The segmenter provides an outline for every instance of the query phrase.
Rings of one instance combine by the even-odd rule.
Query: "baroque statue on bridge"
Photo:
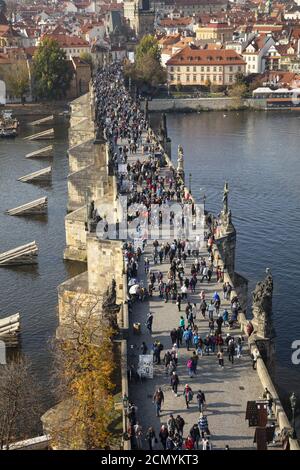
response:
[[[107,320],[110,326],[116,331],[118,330],[117,315],[122,305],[116,303],[117,294],[116,293],[116,281],[113,279],[110,286],[107,289],[103,297],[102,306],[103,317]]]
[[[252,298],[253,302],[252,306],[254,319],[257,321],[258,325],[257,331],[260,336],[267,337],[273,336],[274,334],[272,323],[272,307],[273,285],[273,278],[270,270],[267,270],[267,274],[266,278],[262,281],[257,283],[256,287],[252,294]]]

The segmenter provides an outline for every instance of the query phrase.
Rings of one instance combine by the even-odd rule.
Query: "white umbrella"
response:
[[[137,294],[138,291],[140,287],[139,284],[134,284],[136,285],[131,286],[129,290],[129,294],[133,295]]]
[[[135,278],[131,278],[128,283],[128,286],[134,286],[132,285],[137,284],[137,279]]]

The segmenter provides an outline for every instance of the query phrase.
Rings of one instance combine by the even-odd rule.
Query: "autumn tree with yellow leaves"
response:
[[[72,335],[71,339],[57,340],[55,348],[55,354],[59,381],[58,385],[59,395],[64,398],[66,404],[65,409],[66,414],[65,419],[60,419],[52,431],[54,447],[62,447],[61,443],[64,442],[63,448],[76,449],[103,449],[110,445],[112,437],[109,428],[114,412],[114,401],[113,397],[115,386],[112,380],[114,369],[114,359],[113,338],[115,331],[107,324],[101,325],[101,330],[99,330],[99,310],[97,302],[89,306],[88,311],[85,304],[85,315],[81,315],[82,305],[77,298],[72,307],[73,324],[72,329]],[[98,321],[94,321],[97,317]]]

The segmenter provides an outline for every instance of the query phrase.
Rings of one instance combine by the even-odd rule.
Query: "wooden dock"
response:
[[[48,205],[48,199],[47,197],[43,197],[38,199],[6,211],[6,214],[13,216],[24,216],[39,215],[43,215],[47,213]]]
[[[54,115],[49,115],[51,116],[48,116],[44,118],[42,118],[38,120],[31,122],[30,125],[35,126],[41,125],[45,123],[47,123],[53,121],[54,117]]]
[[[34,141],[37,140],[45,140],[54,139],[54,129],[52,128],[45,130],[29,136],[25,137],[24,140]]]
[[[53,145],[50,145],[34,151],[25,155],[25,158],[31,158],[48,157],[52,157],[53,155]]]
[[[4,341],[7,347],[14,347],[18,345],[18,336],[20,332],[20,315],[21,314],[17,313],[15,314],[10,316],[2,319],[0,319],[0,340]]]
[[[0,267],[5,266],[15,266],[26,265],[37,264],[38,247],[35,241],[27,244],[8,251],[0,254]]]
[[[22,177],[18,178],[18,181],[25,182],[49,182],[51,179],[52,171],[52,167],[50,166],[45,168],[29,174]]]

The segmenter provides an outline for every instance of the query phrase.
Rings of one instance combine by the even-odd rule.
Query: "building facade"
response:
[[[242,57],[234,51],[230,50],[210,50],[200,49],[194,46],[188,46],[171,58],[166,64],[168,75],[168,82],[170,86],[202,86],[210,83],[219,86],[234,85],[237,74],[245,73],[246,64]]]

